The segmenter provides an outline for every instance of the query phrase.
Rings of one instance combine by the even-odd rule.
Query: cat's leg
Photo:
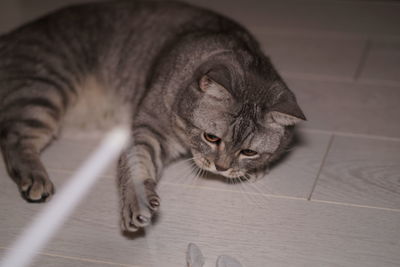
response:
[[[148,225],[151,221],[151,217],[160,208],[160,199],[156,192],[156,188],[157,182],[162,171],[165,154],[159,138],[146,131],[147,129],[144,128],[136,130],[137,133],[143,133],[134,135],[134,140],[132,145],[121,156],[118,167],[118,174],[119,188],[121,199],[121,226],[123,230],[132,232]]]
[[[58,130],[59,121],[60,117],[63,112],[62,99],[52,87],[45,83],[30,83],[29,87],[24,83],[13,84],[15,89],[7,92],[2,88],[2,100],[0,108],[0,146],[3,153],[5,163],[9,174],[18,186],[23,197],[30,202],[40,202],[45,201],[48,197],[54,193],[54,188],[42,163],[39,156],[40,152],[46,147],[55,136]]]

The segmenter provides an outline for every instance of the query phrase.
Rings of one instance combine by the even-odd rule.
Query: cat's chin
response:
[[[229,182],[232,181],[248,182],[252,183],[255,182],[263,177],[267,174],[267,171],[258,171],[249,173],[247,172],[239,171],[235,171],[231,169],[228,170],[223,172],[217,171],[218,170],[207,169],[201,168],[204,170],[213,175],[217,175]]]
[[[206,172],[206,176],[211,177],[218,177],[219,179],[227,181],[227,182],[235,180],[247,180],[247,178],[243,178],[246,176],[244,175],[237,176],[233,175],[228,174],[230,173],[225,172],[221,172],[206,168],[201,168],[198,166],[201,169]]]
[[[214,163],[213,163],[209,160],[201,156],[197,153],[193,153],[193,151],[192,150],[193,156],[194,154],[193,160],[197,166],[199,168],[212,174],[224,177],[226,179],[230,180],[241,179],[246,180],[250,179],[244,172],[239,170],[235,170],[231,168],[227,170],[223,171],[218,171],[216,168]]]
[[[240,179],[240,177],[244,177],[246,176],[244,172],[239,171],[235,171],[231,169],[229,169],[225,171],[220,171],[216,170],[215,165],[207,160],[203,159],[196,159],[198,160],[194,160],[194,161],[198,168],[205,171],[210,174],[217,175],[229,180]]]
[[[230,180],[240,179],[241,177],[245,177],[245,174],[241,172],[237,172],[230,170],[220,172],[222,171],[207,170],[212,173],[218,175],[219,175],[224,177],[225,179]]]

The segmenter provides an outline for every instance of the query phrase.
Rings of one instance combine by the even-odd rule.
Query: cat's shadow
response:
[[[144,238],[146,235],[145,230],[142,228],[139,229],[139,230],[135,232],[123,231],[121,229],[121,235],[125,237],[126,239],[130,240],[134,240],[140,238]]]
[[[146,228],[139,228],[138,231],[134,232],[125,231],[121,230],[121,235],[127,239],[130,240],[134,240],[140,238],[145,238],[146,236]],[[154,213],[151,220],[151,225],[153,225],[153,226],[157,224],[161,215],[159,214],[161,213]]]

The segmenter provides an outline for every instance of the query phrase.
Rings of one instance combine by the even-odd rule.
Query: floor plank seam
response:
[[[248,192],[233,190],[218,188],[203,186],[201,186],[193,184],[183,184],[168,182],[163,182],[162,187],[163,185],[176,186],[189,188],[198,189],[209,190],[221,192],[235,193],[238,194],[246,194],[262,196],[266,197],[282,199],[299,200],[305,201],[306,199],[302,197],[298,197],[283,195],[277,195],[265,193],[253,192]]]
[[[358,40],[363,39],[368,36],[372,39],[378,39],[399,40],[399,35],[392,33],[365,32],[350,32],[338,30],[327,30],[304,28],[296,28],[296,29],[285,27],[279,27],[275,26],[273,27],[269,26],[247,25],[247,27],[254,35],[258,36],[266,34],[269,35],[294,36],[295,37],[312,37],[336,39]]]
[[[347,83],[347,84],[351,83],[351,84],[355,83],[354,78],[351,76],[347,77],[345,76],[326,74],[309,73],[305,72],[293,72],[282,70],[280,70],[281,75],[286,79],[293,79],[305,81],[313,81],[330,83]]]
[[[327,146],[327,148],[322,160],[321,164],[319,168],[315,179],[308,197],[307,198],[308,201],[310,201],[312,197],[312,195],[316,187],[321,173],[326,161],[328,155],[334,140],[335,136],[333,133],[332,136],[330,138],[329,142]]]
[[[216,191],[222,192],[226,192],[240,194],[246,194],[265,197],[277,199],[281,199],[298,201],[302,201],[306,203],[316,203],[327,204],[337,206],[353,207],[360,208],[364,208],[378,210],[400,213],[400,209],[387,208],[383,207],[375,206],[363,205],[351,203],[344,202],[330,201],[315,199],[309,199],[301,197],[296,197],[284,195],[276,195],[264,193],[252,192],[247,192],[225,189],[201,186],[190,184],[179,184],[168,182],[164,182],[164,185],[179,187],[184,187],[196,189]]]
[[[344,206],[351,207],[361,208],[365,208],[379,210],[388,211],[393,212],[400,213],[400,209],[387,208],[383,207],[373,206],[356,204],[343,202],[331,201],[315,199],[311,199],[310,202],[327,204]]]
[[[354,81],[358,82],[361,75],[367,62],[367,59],[370,52],[371,46],[371,40],[369,39],[368,38],[365,42],[359,62],[358,66],[356,68],[355,72],[353,76]]]
[[[372,139],[378,140],[389,141],[400,142],[400,138],[394,137],[390,137],[375,135],[363,134],[359,133],[343,132],[337,131],[333,131],[333,133],[337,136],[355,137],[359,138]]]
[[[56,168],[48,167],[47,170],[49,171],[58,172],[62,173],[69,174],[72,176],[79,168],[79,167],[73,170],[67,169]],[[105,174],[100,174],[99,177],[102,178],[115,178],[115,175]]]
[[[331,204],[335,205],[348,206],[363,208],[377,209],[398,212],[400,212],[400,209],[396,209],[374,206],[362,205],[350,203],[343,202],[329,201],[299,197],[284,195],[272,194],[256,192],[247,192],[218,188],[209,187],[205,186],[201,186],[193,184],[182,184],[170,182],[161,182],[160,186],[161,188],[166,185],[169,186],[175,186],[182,187],[199,189],[233,193],[240,194],[246,194],[255,195],[272,198],[278,199],[295,200],[305,201],[310,202],[308,201],[319,203]],[[54,171],[58,171],[60,172],[71,173],[72,175],[72,171],[61,170],[59,169],[56,170],[52,169]],[[109,174],[108,176],[103,176],[100,178],[115,178]],[[327,151],[328,153],[328,148]]]
[[[320,129],[310,128],[303,128],[298,130],[301,132],[306,132],[320,134],[334,134],[335,136],[352,137],[362,138],[367,139],[371,139],[387,141],[400,142],[400,136],[399,138],[395,137],[391,137],[376,135],[364,134],[360,133],[356,133],[337,131],[333,131]]]
[[[394,88],[400,88],[400,82],[392,80],[378,79],[370,79],[366,78],[355,80],[355,75],[347,77],[343,76],[317,74],[313,73],[289,72],[282,70],[280,70],[281,75],[286,79],[292,79],[304,81],[332,83],[338,83],[354,85],[378,86],[382,86]]]
[[[76,257],[50,253],[41,252],[36,255],[48,256],[47,257],[61,258],[66,259],[79,261],[86,262],[94,263],[105,264],[113,266],[132,267],[144,267],[141,265],[135,265],[125,264],[113,262],[106,261],[93,259],[89,258]],[[10,250],[10,248],[0,246],[0,249],[3,250]]]
[[[370,79],[366,78],[360,79],[355,80],[355,74],[348,77],[344,76],[340,76],[325,74],[308,73],[294,72],[289,72],[282,70],[280,70],[281,75],[286,79],[291,79],[296,80],[316,82],[335,83],[341,83],[353,85],[382,86],[394,88],[400,88],[400,82],[392,80],[378,79]]]

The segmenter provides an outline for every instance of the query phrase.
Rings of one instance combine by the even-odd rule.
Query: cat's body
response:
[[[85,96],[95,105],[85,112],[96,111],[96,104],[123,111],[132,127],[133,143],[121,157],[118,172],[122,209],[122,229],[133,231],[148,224],[152,214],[161,205],[154,189],[164,167],[175,159],[190,152],[198,166],[231,178],[240,177],[262,168],[281,155],[291,138],[293,124],[304,117],[294,98],[250,34],[236,23],[209,11],[178,3],[129,1],[91,4],[63,9],[0,37],[0,144],[8,170],[24,197],[30,201],[43,201],[55,190],[39,158],[40,153],[58,133],[71,108]],[[101,106],[99,113],[108,111]]]

